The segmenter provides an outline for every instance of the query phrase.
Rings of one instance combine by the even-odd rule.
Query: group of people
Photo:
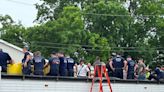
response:
[[[44,68],[48,67],[48,66],[50,67],[49,72],[47,75],[50,76],[63,76],[80,77],[86,77],[86,76],[90,77],[91,74],[90,73],[91,68],[89,67],[92,65],[85,65],[85,60],[83,59],[81,59],[79,63],[74,61],[74,59],[67,55],[68,56],[63,55],[65,54],[61,52],[54,52],[54,50],[51,54],[50,58],[47,60],[42,56],[40,51],[38,51],[34,52],[33,56],[29,53],[27,48],[25,47],[23,50],[24,54],[24,58],[22,60],[22,71],[24,75],[29,75],[33,72],[30,71],[32,70],[31,68],[32,64],[34,68],[33,73],[35,75],[44,75],[44,71],[43,73]]]
[[[127,56],[127,57],[125,60],[122,56],[118,54],[113,57],[114,58],[109,58],[108,63],[106,65],[107,69],[108,67],[108,72],[109,76],[115,77],[123,79],[131,79],[146,80],[146,79],[148,80],[152,80],[154,79],[159,81],[160,79],[164,79],[164,66],[157,66],[153,72],[149,67],[145,65],[144,60],[142,58],[138,59],[138,61],[133,60],[131,56]]]
[[[22,73],[25,75],[32,75],[30,74],[39,75],[44,75],[44,69],[49,66],[50,68],[49,73],[46,75],[51,76],[63,76],[82,77],[87,77],[87,76],[92,78],[94,75],[94,67],[97,65],[105,65],[105,63],[101,62],[101,59],[98,57],[96,57],[96,59],[92,66],[92,64],[91,63],[85,64],[85,60],[81,58],[79,62],[75,62],[74,59],[69,56],[65,56],[64,53],[60,52],[52,52],[50,58],[47,60],[42,56],[40,51],[35,51],[32,56],[27,47],[25,47],[23,48],[24,56],[22,60]],[[153,72],[144,64],[144,60],[141,58],[136,62],[137,61],[133,60],[131,56],[127,56],[125,60],[121,55],[117,54],[116,54],[112,56],[114,57],[109,58],[107,64],[106,62],[106,66],[108,74],[111,77],[116,77],[122,79],[135,79],[144,80],[148,79],[150,80],[154,79],[157,80],[164,79],[164,67],[157,66],[155,70]],[[6,72],[7,70],[7,64],[10,63],[10,64],[14,63],[8,53],[2,51],[2,49],[0,49],[0,65],[2,68],[2,72]],[[33,72],[32,71],[32,66],[34,67]]]
[[[73,76],[73,67],[75,63],[73,59],[67,56],[66,58],[62,52],[56,53],[57,52],[53,52],[51,53],[51,57],[47,60],[42,56],[40,51],[38,51],[34,52],[33,56],[29,53],[27,48],[24,48],[23,50],[24,54],[24,58],[22,60],[22,71],[24,75],[30,75],[32,72],[31,66],[33,65],[34,68],[33,73],[35,75],[44,75],[44,71],[43,71],[46,67],[50,66],[50,69],[48,74],[46,75],[53,76],[66,76],[68,73],[68,76]]]

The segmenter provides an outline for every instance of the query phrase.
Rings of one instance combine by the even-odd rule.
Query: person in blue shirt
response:
[[[41,55],[41,52],[40,51],[36,51],[34,54],[33,62],[34,68],[34,75],[44,75],[43,68],[44,70],[45,60]]]
[[[6,73],[7,71],[7,64],[13,64],[13,60],[11,58],[8,53],[2,51],[2,49],[0,49],[0,65],[2,69],[2,72]]]
[[[157,65],[155,69],[150,75],[148,79],[150,80],[154,79],[158,81],[163,80],[164,80],[164,72],[160,67],[160,65]]]
[[[66,76],[66,72],[67,70],[66,65],[67,65],[64,55],[64,53],[60,52],[59,51],[58,55],[60,62],[59,68],[59,72],[60,76]]]
[[[118,54],[117,53],[116,57],[114,57],[110,63],[110,66],[113,72],[113,76],[119,78],[123,79],[123,70],[125,70],[126,64],[126,62],[123,57],[122,57]]]
[[[28,47],[24,47],[23,49],[24,57],[22,60],[22,73],[25,75],[30,75],[31,73],[31,59],[32,59],[30,54],[28,50]]]
[[[73,73],[73,68],[75,64],[74,59],[70,58],[70,56],[67,56],[66,58],[67,64],[67,68],[68,76],[72,76],[73,78],[74,71]]]
[[[164,71],[160,69],[162,68],[158,65],[155,69],[154,71],[156,72],[154,73],[158,76],[156,76],[156,80],[159,81],[160,79],[164,79]]]
[[[132,60],[131,56],[128,56],[127,59],[127,79],[134,79],[134,75],[135,71],[136,67],[135,69],[136,63],[134,60]]]
[[[57,53],[53,52],[51,54],[51,58],[49,60],[46,64],[45,66],[46,68],[49,64],[50,66],[50,71],[48,75],[53,76],[59,76],[59,69],[60,61],[58,57]]]

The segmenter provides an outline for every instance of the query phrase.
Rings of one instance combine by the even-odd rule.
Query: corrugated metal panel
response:
[[[69,82],[53,81],[43,81],[27,80],[23,81],[19,80],[6,80],[2,79],[0,85],[0,92],[89,92],[90,85],[89,83],[81,82],[83,83],[77,82]]]
[[[91,82],[80,82],[72,81],[74,82],[66,81],[51,81],[31,80],[26,80],[8,79],[2,79],[0,82],[0,92],[89,92],[90,86],[91,86]],[[164,92],[164,85],[162,84],[136,84],[118,83],[114,83],[112,84],[113,92]],[[109,89],[107,84],[105,83],[103,86],[104,92],[109,92]],[[98,88],[99,86],[100,85],[96,84],[94,86],[93,92],[98,92]]]

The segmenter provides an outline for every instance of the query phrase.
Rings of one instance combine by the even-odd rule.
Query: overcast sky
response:
[[[33,22],[36,17],[37,11],[35,8],[34,4],[40,1],[38,0],[0,0],[0,15],[3,15],[7,14],[11,16],[16,22],[21,21],[22,24],[27,27],[35,25],[33,23]]]

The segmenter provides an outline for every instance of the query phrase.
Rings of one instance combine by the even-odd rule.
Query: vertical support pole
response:
[[[2,67],[0,65],[0,81],[1,79],[1,75]]]
[[[99,83],[99,92],[102,92],[102,86],[101,73],[101,69],[98,65],[98,71]]]
[[[92,84],[90,90],[90,92],[92,92],[93,87],[96,75],[96,72],[98,68],[96,65],[94,68],[94,76],[92,80]]]
[[[100,92],[103,92],[103,88],[102,81],[103,73],[102,66],[99,67],[100,71],[99,69],[100,73],[100,77],[99,75],[100,81]]]
[[[109,78],[108,74],[106,70],[106,68],[107,67],[103,66],[104,74],[107,80],[110,91],[111,92],[113,92],[110,81],[110,76]]]

